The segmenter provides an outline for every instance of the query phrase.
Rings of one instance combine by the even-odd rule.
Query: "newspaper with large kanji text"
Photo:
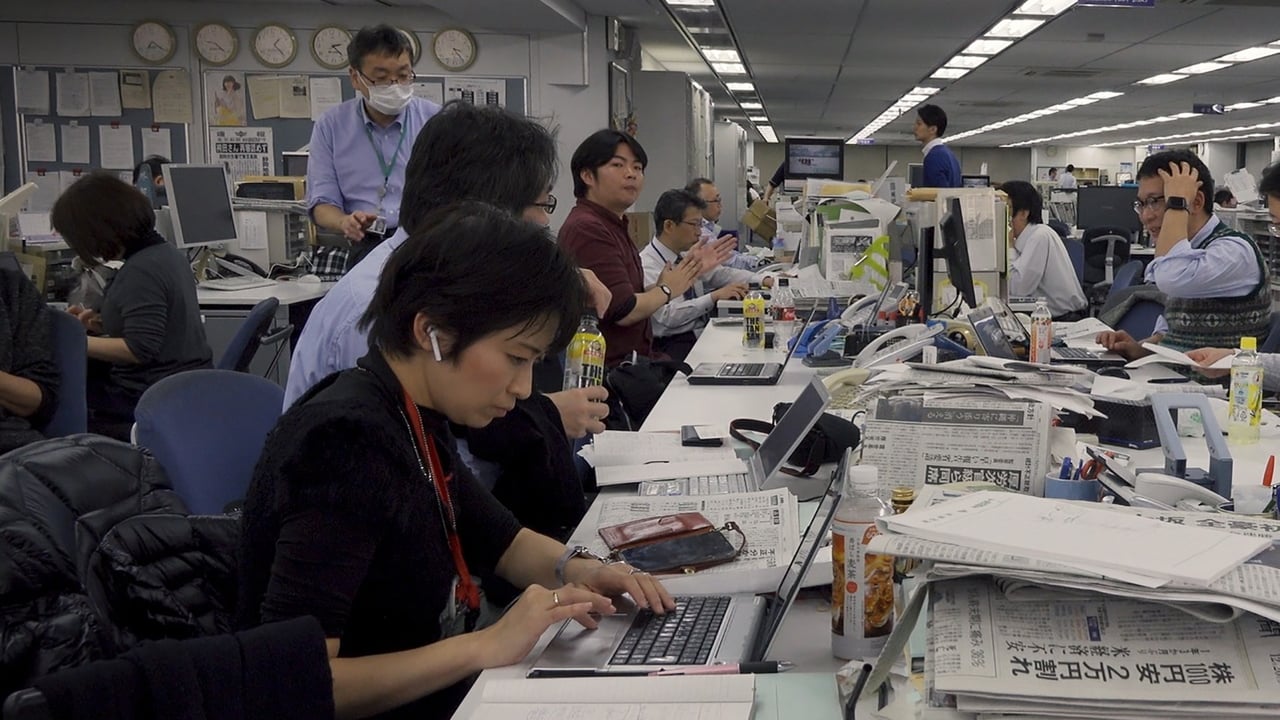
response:
[[[960,482],[985,482],[1022,493],[1041,494],[1043,478],[1047,470],[1051,408],[1041,402],[923,396],[881,397],[870,410],[863,431],[863,464],[878,467],[882,496],[888,497],[893,487],[910,486],[916,488]]]

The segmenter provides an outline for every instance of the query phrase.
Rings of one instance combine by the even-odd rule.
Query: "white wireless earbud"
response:
[[[437,336],[437,330],[432,326],[428,326],[428,334],[434,358],[438,362],[443,362],[442,352],[441,352]]]

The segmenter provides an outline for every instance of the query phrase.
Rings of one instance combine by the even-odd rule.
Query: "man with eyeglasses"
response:
[[[316,268],[319,274],[334,275],[349,269],[399,226],[406,165],[416,137],[426,122],[440,110],[439,104],[413,96],[412,48],[406,34],[386,24],[362,28],[348,45],[349,77],[357,97],[325,112],[314,124],[310,143],[307,178],[308,206],[313,221],[322,228],[342,234],[352,244],[348,258],[339,252],[326,257],[328,265]]]
[[[727,267],[753,271],[760,265],[757,257],[738,251],[738,235],[734,232],[724,232],[718,223],[723,211],[722,195],[714,183],[709,178],[699,177],[690,181],[684,188],[686,192],[695,195],[706,204],[702,212],[701,241],[705,246],[718,242],[728,244],[732,249],[729,259],[723,264]]]
[[[650,321],[654,338],[653,347],[674,359],[684,361],[720,300],[736,300],[744,297],[751,283],[759,279],[751,271],[721,266],[716,267],[696,280],[690,288],[678,297],[674,296],[651,315]],[[687,253],[700,243],[706,203],[685,188],[665,191],[655,205],[653,218],[659,234],[640,251],[645,286],[656,285],[665,268],[679,264]]]
[[[1155,257],[1148,266],[1144,277],[1167,296],[1164,315],[1157,319],[1152,336],[1143,341],[1165,345],[1183,351],[1207,347],[1238,347],[1241,336],[1265,337],[1269,330],[1271,313],[1270,282],[1266,262],[1253,239],[1221,222],[1212,212],[1213,180],[1207,166],[1194,154],[1185,150],[1172,150],[1149,156],[1137,172],[1138,192],[1134,207],[1147,231],[1156,239]],[[1122,331],[1100,333],[1096,342],[1132,360],[1150,354],[1139,342]]]

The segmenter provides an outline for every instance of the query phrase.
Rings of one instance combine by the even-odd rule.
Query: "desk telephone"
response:
[[[934,344],[935,338],[944,332],[946,326],[940,323],[933,325],[910,325],[887,333],[876,339],[861,350],[854,360],[854,368],[872,368],[907,360],[921,352],[923,348]]]
[[[859,409],[864,403],[864,397],[874,393],[873,389],[870,393],[863,385],[870,375],[870,371],[864,368],[854,368],[841,370],[823,378],[823,382],[831,397],[828,407],[832,409]]]

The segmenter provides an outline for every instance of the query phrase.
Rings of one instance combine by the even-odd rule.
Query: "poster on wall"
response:
[[[244,74],[240,72],[207,72],[205,85],[209,122],[211,126],[246,126],[247,116],[244,86]]]
[[[445,101],[459,99],[476,105],[495,105],[506,107],[506,81],[499,79],[495,80],[468,78],[451,78],[446,80],[445,89]]]
[[[209,128],[210,162],[220,163],[225,167],[232,182],[236,182],[249,175],[262,176],[275,176],[273,133],[270,128]]]

